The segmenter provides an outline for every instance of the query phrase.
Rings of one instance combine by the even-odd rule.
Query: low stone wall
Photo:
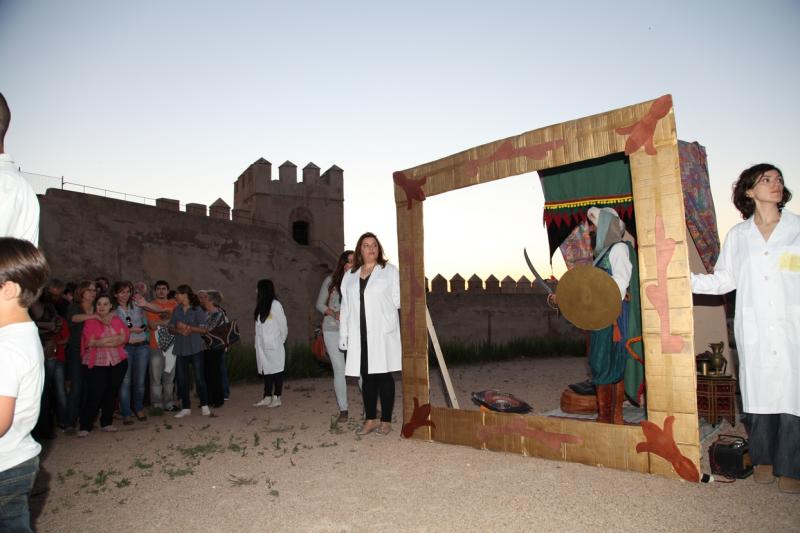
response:
[[[536,293],[496,293],[480,291],[465,291],[461,292],[432,292],[427,294],[427,303],[438,338],[442,342],[458,340],[463,342],[474,343],[486,341],[501,343],[524,337],[554,337],[579,340],[585,338],[585,333],[575,327],[547,305],[545,295]]]

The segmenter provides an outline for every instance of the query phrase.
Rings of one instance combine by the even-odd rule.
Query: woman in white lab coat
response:
[[[344,275],[341,285],[342,299],[340,313],[340,348],[347,353],[345,372],[347,376],[362,376],[362,392],[366,421],[358,433],[364,435],[374,431],[382,435],[390,433],[395,391],[394,379],[391,372],[402,370],[402,353],[399,323],[400,291],[398,269],[386,261],[381,243],[373,233],[366,233],[359,238],[355,249],[352,269]],[[379,397],[381,405],[380,423],[377,418],[377,405]]]
[[[760,164],[744,170],[734,186],[733,201],[745,220],[730,229],[712,274],[692,275],[692,289],[694,293],[721,294],[736,290],[734,330],[739,358],[739,375],[744,411],[747,415],[750,436],[749,451],[754,467],[754,481],[761,483],[772,483],[777,476],[780,489],[785,492],[800,492],[800,360],[800,217],[782,208],[791,198],[791,192],[785,187],[781,171],[771,164]]]
[[[285,363],[285,350],[284,346],[288,333],[287,319],[280,303],[275,297],[275,289],[272,281],[268,279],[261,279],[257,285],[257,304],[254,311],[255,329],[255,343],[258,373],[263,375],[264,383],[263,399],[253,405],[259,407],[264,406],[273,408],[281,406],[281,400]]]

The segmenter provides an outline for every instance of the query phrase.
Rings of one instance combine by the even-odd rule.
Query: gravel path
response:
[[[800,496],[779,493],[776,485],[758,485],[749,479],[730,484],[690,484],[659,477],[399,438],[400,422],[389,436],[355,436],[356,418],[338,427],[330,421],[336,410],[330,378],[287,382],[282,407],[275,409],[251,407],[260,398],[260,385],[234,386],[231,400],[211,418],[201,417],[197,408],[189,418],[156,417],[121,428],[115,435],[95,431],[85,440],[61,435],[48,445],[33,500],[38,531],[430,531],[800,531]],[[468,402],[469,391],[498,387],[522,397],[539,412],[555,408],[564,385],[583,378],[586,366],[581,359],[550,359],[451,369],[462,408],[474,408]],[[350,384],[351,415],[362,412],[357,386]],[[433,390],[432,402],[443,404],[441,392]]]

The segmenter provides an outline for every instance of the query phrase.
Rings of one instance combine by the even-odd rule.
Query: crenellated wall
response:
[[[254,326],[252,318],[257,280],[268,277],[274,281],[279,299],[285,308],[289,324],[289,342],[306,342],[319,316],[313,307],[322,279],[335,265],[336,257],[323,248],[297,244],[283,226],[275,224],[243,224],[223,216],[221,205],[212,205],[210,217],[199,206],[182,212],[174,200],[160,199],[157,207],[58,189],[50,189],[41,197],[40,245],[52,267],[54,276],[67,280],[78,281],[103,275],[112,280],[127,279],[132,281],[143,280],[151,283],[164,278],[173,287],[186,282],[194,289],[219,289],[225,295],[223,305],[232,317],[239,319],[244,342],[252,344]]]
[[[585,333],[568,322],[546,303],[546,290],[523,276],[518,281],[506,275],[501,281],[492,274],[485,281],[474,275],[466,280],[457,273],[449,281],[439,274],[431,280],[427,296],[427,303],[437,335],[441,341],[484,342],[507,342],[517,338],[534,337],[556,337],[580,340],[585,338]],[[555,290],[555,283],[550,285]]]
[[[335,256],[344,249],[343,216],[343,170],[334,164],[321,175],[319,166],[309,162],[302,170],[302,181],[298,181],[297,166],[289,160],[280,165],[278,180],[272,180],[272,164],[262,157],[246,169],[234,182],[234,208],[232,214],[234,220],[259,224],[270,223],[283,225],[301,239],[306,230],[309,243],[328,247]]]

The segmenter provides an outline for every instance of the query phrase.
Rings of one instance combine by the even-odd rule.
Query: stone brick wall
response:
[[[494,276],[489,276],[485,282],[476,276],[472,276],[467,282],[457,273],[450,281],[450,291],[447,282],[440,274],[433,278],[427,297],[427,302],[437,335],[441,342],[457,340],[468,343],[487,341],[502,343],[518,338],[533,337],[555,337],[581,340],[586,334],[573,326],[546,304],[546,293],[543,288],[534,285],[524,276],[516,281],[507,276],[501,282]]]
[[[322,247],[298,245],[285,228],[275,224],[256,225],[203,215],[205,210],[194,207],[189,213],[172,209],[168,201],[161,208],[69,191],[50,189],[41,197],[40,245],[53,269],[53,275],[64,280],[77,281],[102,275],[112,279],[145,280],[151,284],[158,279],[166,279],[172,287],[185,283],[195,289],[219,289],[224,295],[224,306],[232,317],[239,319],[244,343],[252,344],[254,330],[252,317],[257,279],[266,278],[274,280],[279,299],[286,310],[289,326],[289,342],[306,342],[318,318],[314,305],[322,279],[335,265],[336,257]]]

